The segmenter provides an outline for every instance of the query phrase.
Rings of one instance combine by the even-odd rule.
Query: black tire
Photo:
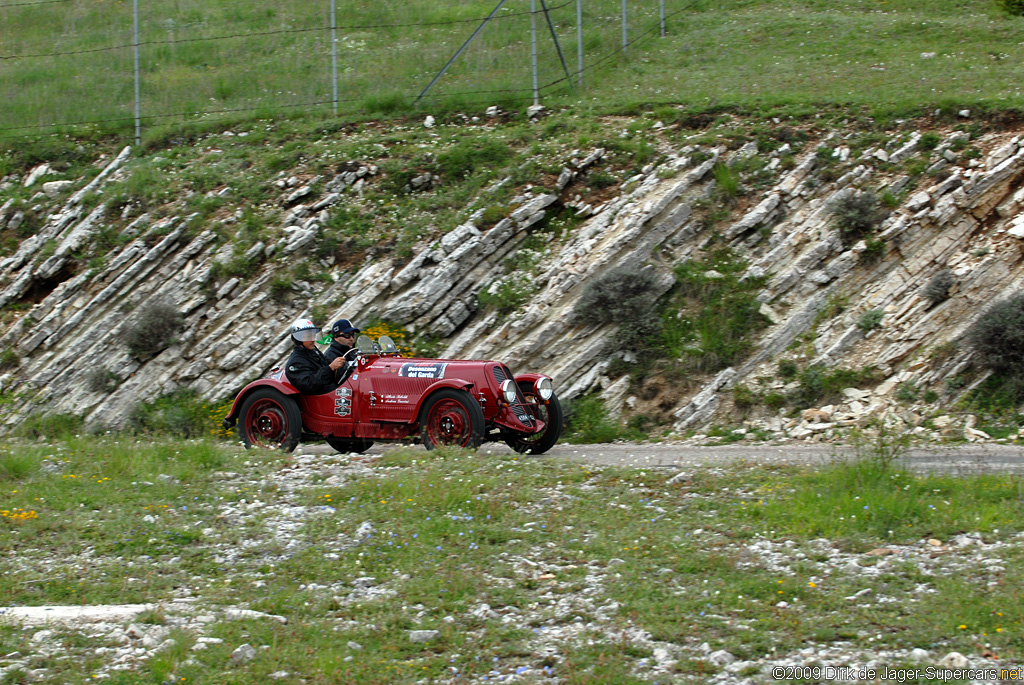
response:
[[[329,445],[339,453],[355,453],[359,454],[363,453],[373,446],[374,442],[371,440],[363,438],[346,438],[330,436],[325,439]]]
[[[429,451],[439,446],[454,446],[475,449],[483,442],[485,421],[482,410],[476,400],[468,393],[462,390],[448,389],[441,389],[429,396],[421,408],[419,416],[420,433],[423,444]]]
[[[504,431],[502,436],[506,444],[518,453],[539,455],[548,451],[557,443],[563,429],[564,415],[558,397],[554,393],[547,404],[527,405],[526,409],[531,412],[535,419],[542,421],[546,424],[545,429],[539,433],[532,434],[520,433],[508,430]],[[518,385],[527,403],[536,402],[532,383],[523,382]]]
[[[272,388],[260,388],[248,395],[241,406],[238,426],[239,434],[246,448],[256,447],[278,449],[288,452],[294,451],[300,440],[302,430],[300,410],[295,400]]]

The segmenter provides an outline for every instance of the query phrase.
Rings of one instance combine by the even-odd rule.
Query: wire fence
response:
[[[276,5],[212,0],[42,0],[0,4],[0,137],[28,136],[86,127],[101,132],[127,134],[134,127],[137,140],[142,128],[245,113],[261,116],[299,109],[339,113],[355,110],[388,113],[418,105],[452,108],[523,103],[587,87],[588,80],[666,33],[672,19],[693,7],[697,0],[468,0],[439,3],[434,0],[380,0],[374,3],[308,0]]]

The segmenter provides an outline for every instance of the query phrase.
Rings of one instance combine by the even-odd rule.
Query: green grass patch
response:
[[[688,261],[675,268],[677,284],[662,316],[662,343],[668,355],[681,361],[685,368],[702,372],[716,372],[740,361],[752,350],[752,335],[767,326],[769,321],[759,312],[760,305],[755,298],[764,282],[763,278],[741,279],[747,265],[727,249],[718,249],[699,261]]]
[[[222,640],[190,653],[197,634],[174,630],[175,645],[147,663],[152,677],[233,683],[259,682],[282,670],[309,681],[394,682],[521,675],[565,681],[648,682],[654,677],[651,646],[632,637],[639,629],[672,650],[676,674],[700,677],[718,671],[698,648],[699,642],[763,664],[814,643],[840,642],[861,654],[919,646],[973,654],[981,641],[1007,661],[1022,658],[1022,485],[1017,476],[926,476],[911,474],[873,458],[809,468],[738,465],[694,470],[686,481],[668,482],[673,470],[602,467],[488,451],[396,449],[357,465],[347,458],[240,451],[210,442],[137,441],[118,436],[3,445],[4,455],[24,454],[24,464],[5,471],[0,529],[0,591],[14,604],[152,602],[160,607],[140,619],[144,624],[173,625],[174,597],[187,588],[191,607],[214,614],[222,607],[245,607],[288,619],[214,620],[202,634]],[[59,649],[83,658],[49,660],[50,678],[84,683],[103,670],[103,636],[66,633]],[[2,626],[0,646],[33,655],[29,631]],[[243,642],[258,648],[252,663],[229,667],[231,652]],[[545,632],[558,628],[582,639],[548,642]],[[409,639],[413,630],[438,631],[427,643]],[[977,563],[977,548],[978,544],[997,565]],[[967,532],[974,541],[961,548],[954,538]],[[884,547],[898,548],[889,556],[866,553]],[[293,545],[278,536],[287,521]],[[868,585],[873,594],[849,600]],[[557,646],[540,657],[538,645]]]

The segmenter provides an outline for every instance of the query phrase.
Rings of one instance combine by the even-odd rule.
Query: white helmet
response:
[[[306,319],[295,320],[291,327],[291,338],[296,342],[300,343],[308,341],[315,341],[321,337],[321,329],[313,321]]]

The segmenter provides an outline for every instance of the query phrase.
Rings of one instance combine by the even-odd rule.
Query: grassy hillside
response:
[[[539,82],[546,105],[584,105],[602,110],[675,102],[697,111],[727,106],[756,110],[784,107],[806,111],[824,105],[857,105],[874,111],[904,113],[937,106],[1021,108],[1024,67],[1024,18],[1003,14],[995,0],[853,0],[839,4],[822,0],[665,0],[667,36],[659,37],[658,1],[629,2],[629,47],[622,51],[621,3],[617,0],[583,0],[584,89],[577,88],[576,5],[570,1],[547,3],[571,77],[567,78],[542,15],[538,19]],[[242,5],[221,0],[153,0],[140,6],[142,112],[146,128],[208,115],[235,117],[275,111],[333,113],[330,0],[299,0],[284,5],[263,0]],[[132,8],[129,2],[62,0],[56,2],[0,4],[0,138],[52,131],[55,124],[94,121],[93,128],[131,133],[133,110]],[[497,2],[489,0],[354,3],[338,0],[338,112],[370,114],[406,110]],[[482,109],[491,104],[523,106],[532,101],[528,0],[510,0],[421,105],[424,110]]]

